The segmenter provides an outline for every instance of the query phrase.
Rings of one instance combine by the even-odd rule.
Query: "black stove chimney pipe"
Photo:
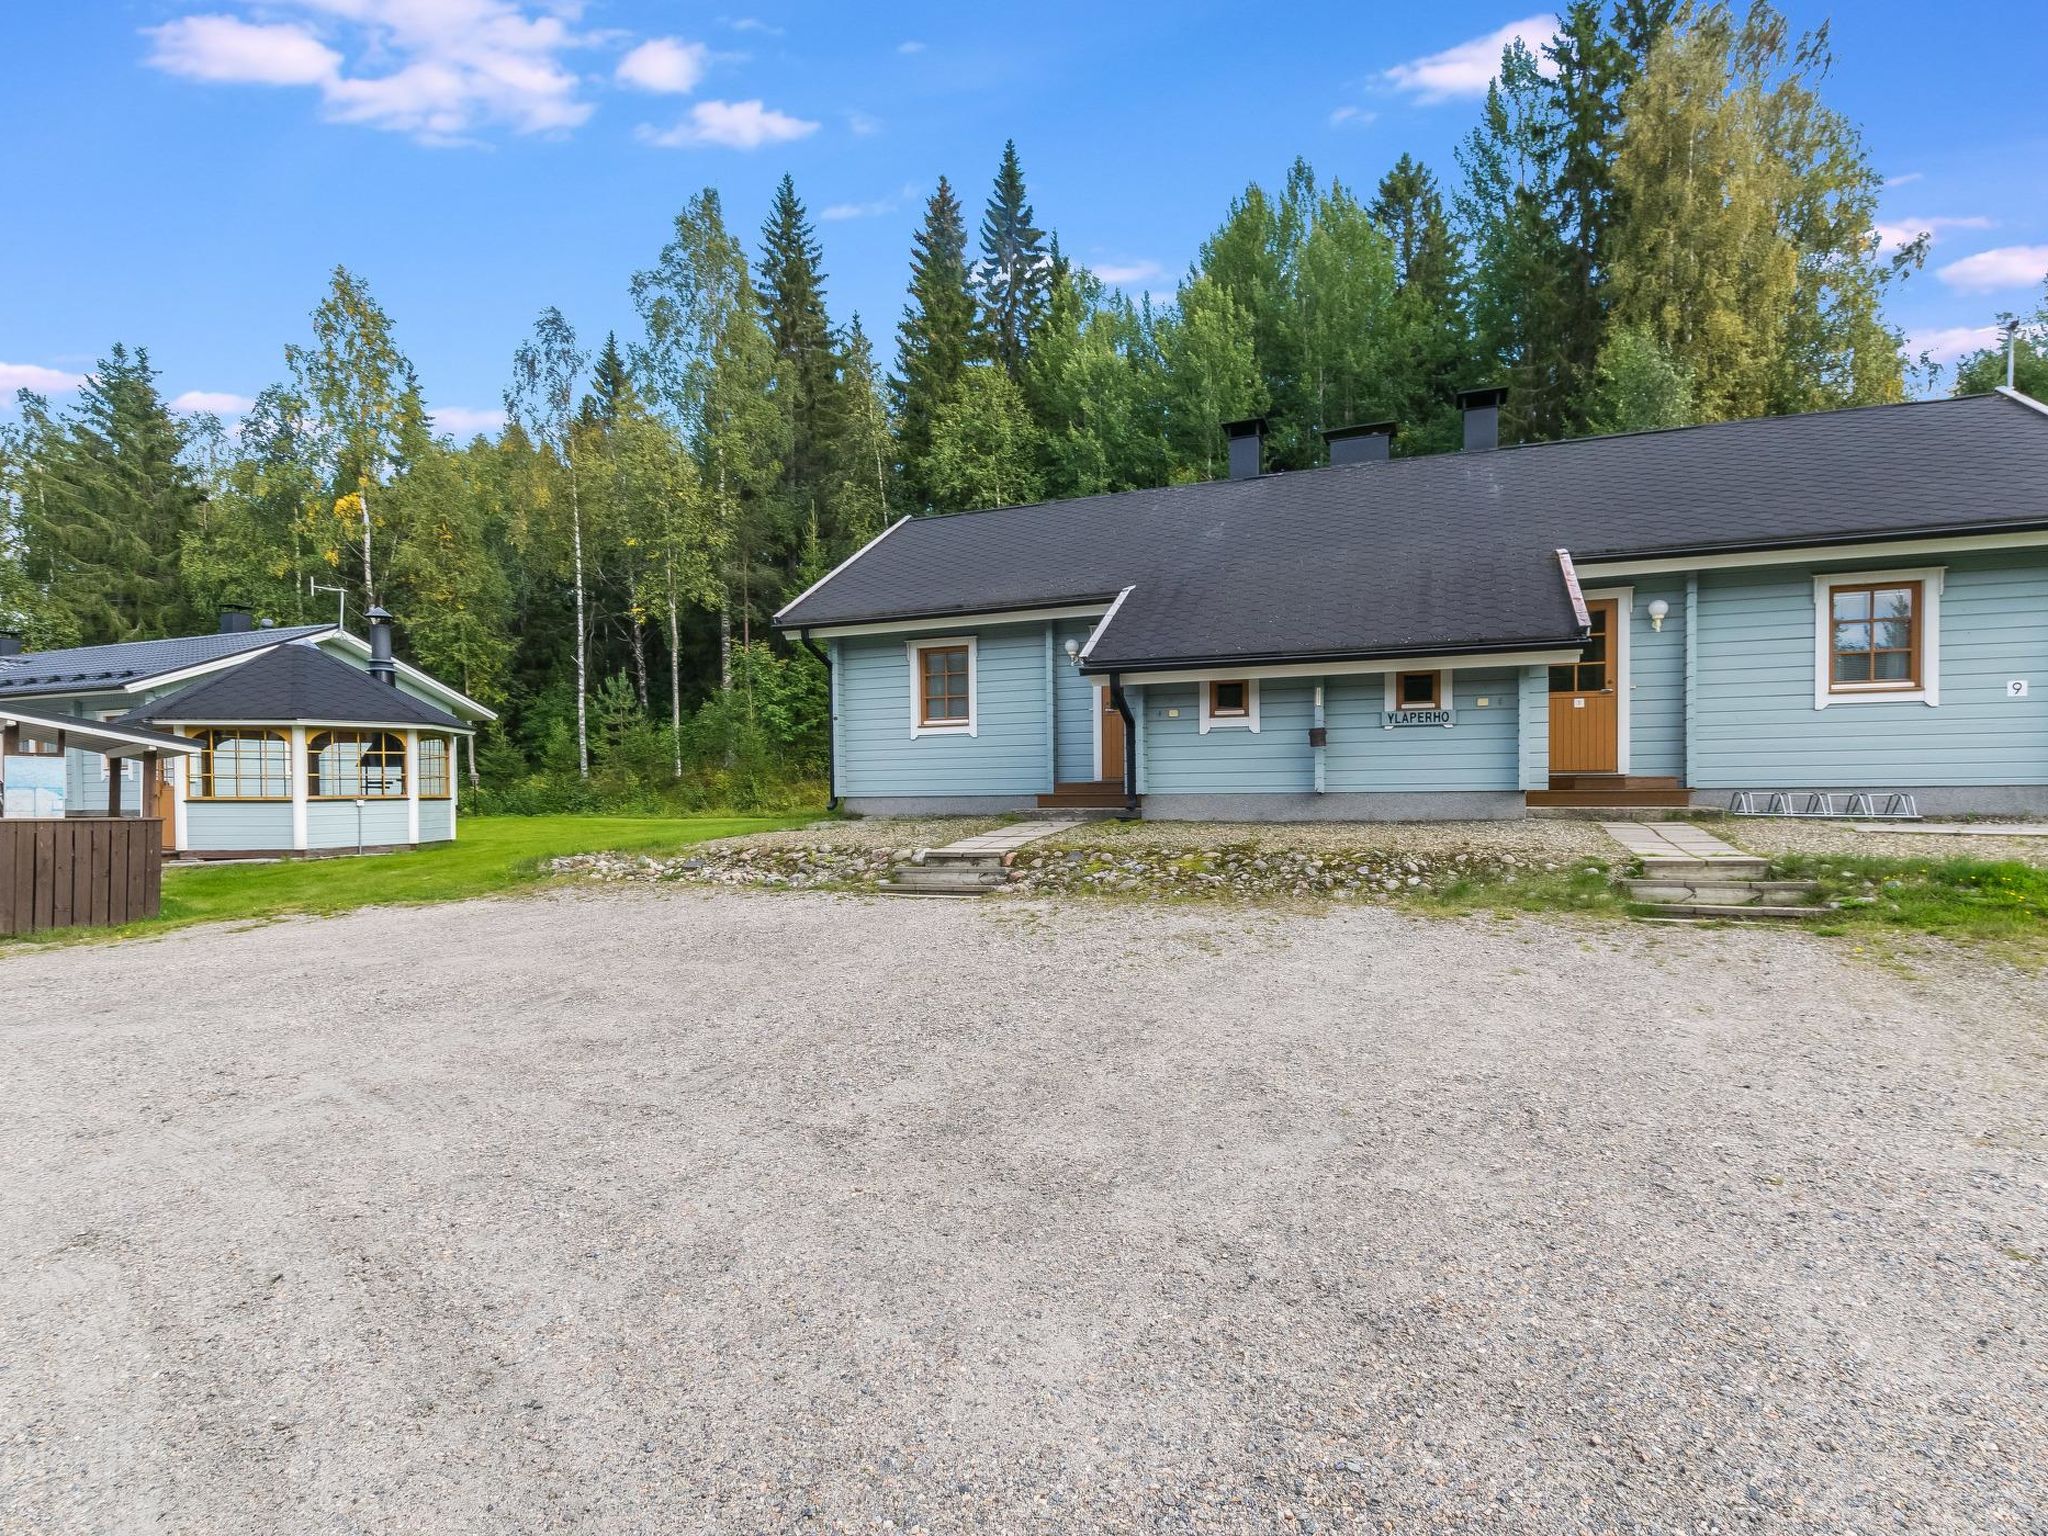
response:
[[[369,627],[370,660],[368,670],[372,677],[390,686],[396,687],[396,670],[392,652],[391,615],[380,606],[373,606],[366,614]]]

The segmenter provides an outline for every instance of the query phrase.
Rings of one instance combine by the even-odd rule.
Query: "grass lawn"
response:
[[[562,855],[593,851],[661,852],[720,837],[803,825],[818,818],[810,815],[653,818],[563,815],[463,817],[456,841],[402,853],[165,870],[161,916],[117,930],[75,928],[34,936],[39,940],[65,941],[113,935],[141,935],[201,922],[341,912],[368,905],[433,903],[496,894],[540,879],[540,861]]]

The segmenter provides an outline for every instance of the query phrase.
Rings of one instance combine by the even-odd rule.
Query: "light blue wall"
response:
[[[1062,782],[1092,781],[1098,776],[1095,754],[1095,714],[1098,690],[1067,658],[1064,648],[1069,639],[1085,644],[1095,620],[1068,621],[1055,626],[1055,668],[1057,779]]]
[[[911,737],[913,699],[910,667],[904,636],[852,637],[834,641],[840,704],[838,790],[844,796],[1024,796],[1050,791],[1047,721],[1050,706],[1044,623],[948,630],[946,636],[974,634],[977,638],[975,690],[976,735],[954,732]]]
[[[1326,693],[1326,718],[1330,729],[1325,768],[1325,791],[1414,791],[1511,790],[1517,787],[1519,693],[1516,673],[1504,670],[1453,673],[1451,685],[1455,724],[1450,727],[1384,727],[1385,683],[1382,673],[1332,679]]]
[[[355,804],[349,800],[313,800],[308,803],[308,850],[356,847],[358,839]],[[406,800],[368,800],[363,807],[361,841],[365,847],[408,843],[408,821]]]
[[[292,849],[292,806],[287,802],[196,802],[189,802],[186,809],[187,851],[200,852],[256,851],[280,851]]]
[[[422,800],[420,804],[419,823],[419,834],[421,843],[449,840],[454,834],[454,826],[451,800]]]
[[[1259,686],[1259,731],[1224,726],[1199,734],[1199,684],[1150,685],[1143,690],[1145,793],[1188,794],[1313,792],[1313,761],[1307,738],[1312,719],[1312,685],[1306,679],[1264,679]]]
[[[1693,788],[1814,788],[2030,785],[2048,784],[2048,557],[2032,553],[1889,559],[1864,568],[1947,567],[1939,604],[1940,702],[1837,703],[1814,709],[1815,619],[1812,577],[1857,569],[1853,564],[1703,573],[1699,576],[1692,783]],[[2030,680],[2030,698],[2008,701],[2003,691],[2007,679]]]
[[[1682,576],[1638,580],[1635,584],[1632,616],[1629,625],[1630,715],[1630,775],[1682,778],[1684,771],[1685,580]],[[1653,629],[1647,610],[1650,603],[1659,598],[1670,606],[1661,633]]]

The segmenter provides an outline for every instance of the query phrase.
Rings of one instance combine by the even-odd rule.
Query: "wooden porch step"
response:
[[[1552,789],[1526,791],[1525,802],[1530,807],[1601,807],[1623,811],[1633,808],[1685,808],[1691,804],[1690,791],[1683,788],[1645,788],[1639,789],[1607,788]]]
[[[1610,773],[1566,773],[1552,772],[1548,777],[1547,788],[1553,791],[1591,789],[1614,790],[1675,790],[1683,787],[1679,778],[1666,776],[1626,775]]]
[[[1056,783],[1053,792],[1036,796],[1038,806],[1042,808],[1120,808],[1126,803],[1122,785],[1115,781],[1071,781]]]

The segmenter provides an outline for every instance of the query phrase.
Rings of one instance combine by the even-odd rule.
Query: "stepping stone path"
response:
[[[1694,824],[1682,822],[1602,822],[1602,828],[1641,863],[1643,874],[1622,883],[1633,901],[1660,906],[1672,919],[1792,919],[1827,915],[1831,909],[1810,904],[1817,888],[1806,882],[1765,880],[1767,860],[1744,852]]]
[[[921,850],[908,860],[897,863],[877,889],[888,895],[926,897],[973,897],[1008,883],[1016,851],[1031,843],[1079,825],[1075,820],[1021,822],[963,839],[937,849]]]

